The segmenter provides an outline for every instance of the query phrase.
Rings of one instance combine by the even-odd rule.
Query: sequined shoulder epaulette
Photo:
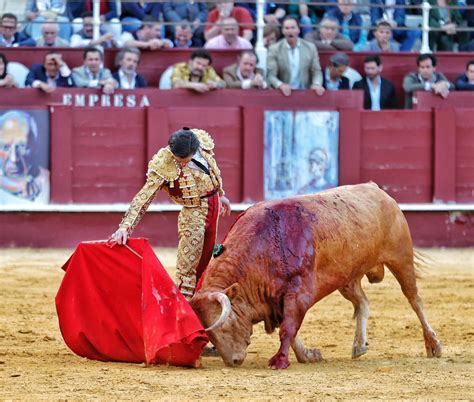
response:
[[[151,160],[148,165],[148,173],[153,172],[166,181],[170,182],[174,181],[178,179],[180,174],[180,169],[170,149],[167,147],[161,149],[155,154]]]
[[[201,129],[193,128],[191,131],[196,135],[201,145],[201,148],[212,153],[212,152],[214,148],[214,142],[211,136],[206,131]]]

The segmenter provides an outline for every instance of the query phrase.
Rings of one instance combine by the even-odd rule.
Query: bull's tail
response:
[[[433,266],[433,261],[431,257],[430,257],[425,253],[419,250],[415,249],[414,250],[414,262],[415,274],[418,279],[422,278],[426,275],[428,267],[429,268],[432,264]]]

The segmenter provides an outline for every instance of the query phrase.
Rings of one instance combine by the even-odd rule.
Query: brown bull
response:
[[[208,336],[228,366],[240,365],[244,360],[254,324],[264,320],[268,334],[280,327],[280,349],[269,361],[270,368],[285,368],[289,366],[288,353],[291,345],[299,362],[314,362],[322,359],[318,349],[307,349],[297,337],[297,333],[309,308],[324,297],[337,290],[355,306],[356,332],[352,352],[353,359],[365,353],[368,345],[366,331],[369,310],[367,298],[361,287],[361,280],[366,274],[371,282],[382,281],[385,266],[393,273],[421,323],[428,357],[441,356],[441,344],[425,317],[416,285],[413,246],[407,222],[397,203],[373,183],[331,189],[317,194],[259,203],[247,210],[235,223],[225,240],[223,253],[211,261],[199,291],[190,302],[205,326],[215,323],[208,329]]]

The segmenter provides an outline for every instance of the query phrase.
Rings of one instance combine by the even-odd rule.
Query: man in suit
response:
[[[69,42],[59,37],[58,34],[59,30],[58,23],[54,21],[46,21],[41,28],[41,32],[42,36],[36,40],[37,47],[70,47]]]
[[[396,109],[397,105],[395,93],[395,89],[393,83],[380,76],[383,68],[379,55],[370,55],[365,58],[364,63],[364,67],[365,77],[361,80],[355,83],[353,87],[354,90],[364,90],[364,109],[376,111],[383,109]]]
[[[282,32],[285,37],[269,48],[267,58],[267,79],[271,87],[280,89],[285,96],[290,96],[293,89],[313,89],[318,96],[324,94],[323,79],[317,50],[314,44],[299,38],[300,30],[297,20],[293,17],[286,17],[282,24]]]
[[[456,90],[463,91],[474,91],[474,59],[469,61],[468,62],[466,66],[466,72],[457,78],[455,84]]]
[[[343,75],[347,69],[349,65],[349,60],[348,56],[344,53],[334,53],[330,58],[328,67],[325,69],[323,77],[323,85],[326,90],[334,91],[341,90],[350,90],[350,83],[348,78]]]
[[[257,56],[254,50],[244,50],[238,57],[238,62],[224,68],[223,72],[224,80],[226,83],[227,88],[234,88],[249,89],[253,88],[260,89],[264,89],[268,87],[264,77],[264,71],[256,67],[258,60]]]
[[[128,89],[143,88],[147,87],[147,83],[144,77],[137,73],[137,69],[140,59],[140,50],[137,48],[125,48],[120,51],[117,56],[117,63],[119,67],[118,71],[112,74],[113,78],[117,81],[119,88],[124,89]]]
[[[50,52],[45,55],[43,65],[39,64],[33,64],[25,82],[25,86],[30,87],[37,88],[47,93],[51,93],[55,91],[56,87],[74,87],[74,82],[71,75],[71,71],[67,65],[62,59],[61,53],[56,52]]]
[[[0,47],[7,47],[30,46],[36,46],[36,42],[26,34],[22,32],[17,32],[17,28],[18,20],[14,14],[10,13],[4,13],[0,19]]]
[[[77,87],[96,88],[101,88],[105,94],[112,94],[118,86],[118,84],[113,78],[109,69],[102,67],[103,61],[103,54],[96,48],[90,47],[85,49],[83,58],[84,60],[84,65],[73,69],[72,74],[75,83]]]
[[[405,109],[411,109],[413,105],[413,96],[415,91],[431,91],[444,99],[448,98],[449,92],[453,87],[453,86],[442,73],[436,71],[437,58],[432,54],[422,54],[418,56],[417,61],[418,71],[410,73],[404,77],[403,87],[406,94],[405,99]]]

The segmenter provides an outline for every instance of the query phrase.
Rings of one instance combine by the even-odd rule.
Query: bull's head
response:
[[[236,283],[221,292],[199,292],[191,299],[190,304],[200,319],[207,332],[208,337],[215,346],[227,366],[237,366],[242,364],[246,356],[246,350],[250,342],[250,337],[252,333],[252,323],[249,317],[244,314],[245,310],[245,303],[240,296],[240,285]]]

